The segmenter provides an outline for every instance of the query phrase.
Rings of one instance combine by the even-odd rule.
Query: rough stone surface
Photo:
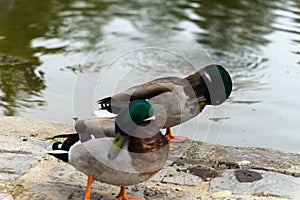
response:
[[[134,186],[129,188],[127,191],[128,195],[131,195],[141,197],[147,200],[154,200],[152,199],[159,200],[166,200],[183,199],[187,200],[193,198],[193,196],[191,192],[183,191],[179,189],[177,189],[181,187],[175,187],[177,188],[172,187],[169,187],[165,188],[154,186],[147,186],[139,184],[139,185]]]
[[[10,194],[0,193],[0,199],[3,200],[13,200],[13,198]]]
[[[16,179],[23,175],[25,172],[38,163],[37,159],[34,158],[27,155],[22,155],[6,154],[2,154],[0,158],[0,164],[1,162],[0,171],[0,180],[4,180],[11,181]]]
[[[13,134],[20,135],[25,137],[29,137],[31,136],[41,138],[45,138],[53,136],[59,134],[67,133],[71,133],[75,131],[74,130],[73,127],[67,124],[51,121],[43,120],[31,119],[19,117],[1,117],[0,120],[0,134]]]
[[[190,144],[182,144],[186,146],[180,148],[185,150],[182,156],[175,161],[179,162],[197,164],[201,164],[213,167],[220,170],[224,169],[233,168],[231,169],[240,168],[246,168],[263,169],[271,171],[274,171],[299,177],[300,175],[300,158],[299,154],[285,152],[277,150],[263,148],[241,147],[237,147],[218,145],[210,144],[199,142],[194,142]]]
[[[24,140],[24,137],[16,135],[0,135],[0,151],[1,155],[0,160],[1,165],[0,166],[0,181],[5,180],[9,181],[17,179],[25,173],[32,167],[36,165],[40,159],[44,156],[45,153],[42,148],[49,144],[45,142],[41,142],[32,140],[27,140],[29,139]]]
[[[55,185],[59,184],[63,185],[67,185],[84,188],[86,186],[87,180],[87,176],[81,172],[78,171],[73,167],[64,163],[59,161],[56,166],[52,168],[47,177],[48,177],[48,182]],[[109,188],[109,185],[101,182],[95,181],[92,186],[93,187],[98,189],[99,190],[105,190]]]
[[[164,183],[169,183],[179,185],[197,186],[199,184],[200,180],[200,178],[189,173],[179,172],[175,169],[171,167],[168,167],[163,170],[166,171],[166,173],[163,178],[162,181]]]
[[[171,152],[166,167],[151,179],[142,183],[127,188],[127,194],[141,197],[147,200],[195,200],[273,200],[300,199],[299,191],[300,161],[300,155],[269,149],[241,147],[231,147],[191,141],[174,144],[179,147]],[[62,124],[57,122],[27,119],[16,117],[1,117],[0,125],[0,199],[13,200],[50,200],[65,199],[76,200],[82,199],[86,187],[87,176],[65,163],[45,153],[44,149],[49,149],[52,141],[44,139],[55,135],[74,132],[72,125]],[[91,199],[97,199],[114,200],[120,188],[95,181],[92,188]],[[254,182],[248,182],[242,183],[237,181],[233,169],[261,169],[255,171],[262,175],[262,179]],[[244,177],[247,181],[252,180]]]
[[[150,180],[154,182],[160,182],[173,184],[177,185],[181,185],[196,186],[200,184],[201,180],[198,176],[193,175],[186,171],[192,166],[188,165],[173,165],[169,166],[167,165],[166,167],[159,172],[153,177]]]
[[[259,195],[270,196],[276,196],[294,199],[300,199],[300,178],[296,178],[291,176],[273,172],[260,170],[253,170],[253,171],[261,174],[263,178],[259,180],[252,182],[247,182],[241,183],[236,179],[235,175],[234,170],[228,170],[224,172],[222,177],[214,178],[216,179],[211,180],[209,189],[211,193],[212,192],[229,191],[235,194]]]
[[[278,198],[275,197],[270,197],[254,196],[250,197],[252,196],[244,197],[246,196],[241,197],[241,196],[239,197],[230,197],[216,198],[212,199],[215,200],[273,200]],[[285,200],[287,198],[280,198],[281,200]]]

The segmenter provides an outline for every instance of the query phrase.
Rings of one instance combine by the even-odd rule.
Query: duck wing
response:
[[[90,118],[88,119],[78,119],[75,124],[75,129],[77,132],[79,136],[81,142],[84,142],[89,140],[93,138],[113,137],[114,137],[115,133],[115,119],[113,118]]]
[[[86,142],[95,138],[114,137],[115,131],[115,119],[113,118],[92,118],[88,119],[77,119],[75,123],[75,129],[77,133],[69,134],[65,134],[57,135],[51,138],[51,139],[60,138],[67,138],[62,142],[57,142],[53,143],[52,147],[52,151],[47,151],[47,153],[54,156],[59,159],[64,161],[65,162],[69,162],[69,152],[71,148],[71,147],[76,145],[76,143],[81,143]]]
[[[170,92],[179,84],[183,84],[184,80],[180,78],[176,77],[166,77],[164,78],[156,79],[152,81],[132,87],[125,91],[114,95],[110,97],[108,97],[98,100],[98,104],[100,105],[100,109],[104,109],[110,112],[117,114],[119,113],[121,109],[127,105],[128,105],[129,100],[130,101],[141,99],[151,99],[151,98],[159,95],[166,92]]]

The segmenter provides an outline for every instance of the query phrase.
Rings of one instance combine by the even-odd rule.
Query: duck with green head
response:
[[[157,125],[162,128],[167,128],[167,135],[169,140],[175,139],[173,140],[181,139],[181,137],[176,137],[172,135],[170,128],[189,120],[197,115],[208,105],[216,106],[221,104],[229,97],[232,90],[232,83],[230,75],[224,67],[220,65],[216,65],[212,64],[207,66],[184,78],[172,77],[165,77],[132,87],[123,92],[121,92],[110,97],[104,98],[98,101],[100,108],[116,114],[118,114],[122,108],[128,104],[128,102],[138,99],[146,99],[152,104],[155,114]]]
[[[167,139],[159,130],[153,119],[153,108],[149,102],[142,100],[131,101],[128,107],[124,107],[119,113],[115,120],[107,120],[103,123],[103,119],[99,119],[77,120],[75,127],[78,132],[77,134],[73,134],[62,144],[53,143],[53,151],[49,151],[48,153],[72,165],[80,171],[89,176],[85,197],[84,199],[90,199],[90,188],[93,181],[94,180],[114,185],[121,186],[120,194],[117,197],[121,200],[127,200],[129,199],[136,200],[141,198],[126,196],[125,186],[139,183],[148,179],[163,168],[167,160],[169,148]],[[104,128],[100,125],[106,123]]]

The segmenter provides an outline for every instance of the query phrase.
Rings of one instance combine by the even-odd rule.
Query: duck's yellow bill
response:
[[[108,153],[108,158],[112,160],[112,159],[116,158],[119,153],[125,142],[128,138],[128,136],[123,135],[122,136],[119,132],[115,134],[113,143]]]

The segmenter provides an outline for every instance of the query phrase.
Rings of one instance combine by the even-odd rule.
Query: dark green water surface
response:
[[[126,4],[122,1],[76,0],[57,1],[53,0],[0,0],[0,111],[3,116],[20,116],[72,123],[72,118],[83,110],[88,95],[82,89],[74,98],[74,93],[80,86],[76,85],[81,77],[89,80],[90,71],[88,66],[82,65],[89,54],[102,40],[124,33],[130,34],[130,31],[147,27],[159,27],[174,31],[202,45],[214,62],[224,64],[232,76],[234,83],[234,88],[230,99],[222,106],[215,108],[208,107],[202,115],[174,129],[177,134],[186,135],[194,139],[208,142],[240,146],[252,146],[267,147],[300,153],[300,135],[299,131],[300,103],[300,2],[296,0],[255,0],[171,1],[130,1]],[[142,81],[149,80],[166,75],[174,75],[172,69],[184,73],[188,72],[182,59],[159,50],[141,50],[129,53],[112,62],[112,71],[105,73],[96,89],[92,101]],[[100,73],[102,67],[93,67],[93,73]],[[142,35],[144,31],[135,31],[137,39]],[[128,43],[140,43],[133,36]],[[100,49],[104,52],[111,47],[109,45]],[[133,69],[137,72],[129,73],[125,69]],[[87,88],[89,84],[87,80],[83,85]],[[74,101],[80,109],[73,107]],[[190,55],[197,53],[190,49]],[[146,38],[156,36],[149,34]],[[166,65],[173,66],[170,70]]]

